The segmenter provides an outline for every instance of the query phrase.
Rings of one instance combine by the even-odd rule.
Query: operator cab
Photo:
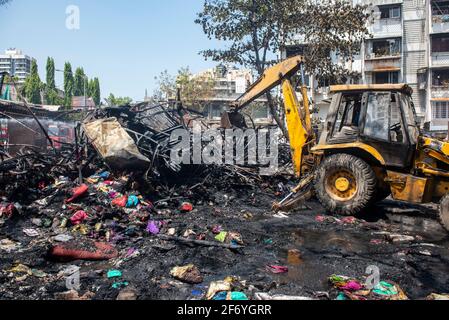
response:
[[[411,98],[412,89],[404,84],[388,84],[384,85],[352,85],[332,86],[331,90],[334,94],[326,124],[326,128],[319,145],[338,145],[355,143],[359,142],[374,148],[380,153],[388,167],[404,168],[410,165],[418,142],[419,130],[416,119],[416,115]]]

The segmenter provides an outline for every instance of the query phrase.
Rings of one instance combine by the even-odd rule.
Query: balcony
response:
[[[369,32],[372,34],[374,39],[378,38],[397,37],[402,37],[402,23],[400,18],[391,18],[387,19],[379,19],[374,22],[369,28]]]
[[[449,99],[449,84],[445,86],[432,86],[431,91],[431,99],[435,101],[442,100],[448,101]]]
[[[445,33],[449,32],[449,15],[437,15],[432,17],[432,27],[431,32],[432,34],[441,33]]]
[[[431,65],[433,68],[442,67],[449,67],[449,52],[433,52],[431,55]]]
[[[394,56],[369,57],[365,61],[365,72],[392,72],[401,70],[401,55],[396,55]]]

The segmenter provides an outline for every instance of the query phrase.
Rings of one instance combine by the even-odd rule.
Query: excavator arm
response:
[[[257,99],[270,91],[281,84],[283,94],[286,119],[292,153],[293,162],[296,175],[299,177],[304,173],[303,165],[306,148],[310,147],[314,138],[309,107],[309,100],[307,94],[307,89],[305,85],[303,65],[304,60],[302,56],[295,56],[279,63],[267,69],[259,79],[240,97],[233,103],[231,113],[225,113],[222,118],[222,127],[229,128],[235,126],[239,127],[238,123],[242,122],[239,117],[239,112]],[[301,90],[302,98],[302,103],[300,103],[290,79],[299,71],[301,71],[302,79],[302,86]]]

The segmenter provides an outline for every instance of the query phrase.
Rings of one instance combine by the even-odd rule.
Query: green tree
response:
[[[153,93],[153,100],[158,101],[172,99],[176,98],[177,91],[179,88],[181,95],[181,101],[184,106],[194,109],[200,112],[204,111],[210,99],[214,97],[214,90],[215,83],[213,79],[213,74],[207,72],[197,75],[193,75],[189,67],[181,67],[178,71],[176,76],[171,76],[166,69],[159,76],[155,78],[159,88]]]
[[[366,6],[358,5],[353,5],[351,0],[328,0],[324,1],[308,0],[205,0],[203,10],[199,13],[195,22],[201,25],[208,38],[223,41],[226,45],[224,49],[214,49],[202,51],[203,56],[217,61],[235,63],[253,68],[260,77],[265,69],[275,62],[278,51],[289,43],[295,43],[294,34],[302,34],[307,45],[304,53],[306,70],[310,74],[322,78],[343,79],[349,72],[335,63],[330,58],[330,52],[336,52],[342,60],[349,61],[360,49],[362,40],[369,34],[365,23],[369,16],[366,12]],[[288,136],[284,125],[279,116],[279,106],[271,96],[267,94],[271,112],[286,136]]]
[[[50,57],[47,58],[46,73],[46,81],[47,87],[52,88],[52,89],[56,88],[55,79],[55,68],[54,59]]]
[[[101,103],[101,98],[100,83],[98,78],[96,76],[93,81],[91,96],[92,97],[94,101],[96,106],[99,106]]]
[[[36,61],[33,60],[32,62],[30,75],[26,78],[24,86],[24,90],[25,96],[28,101],[29,102],[35,104],[40,104],[42,103],[41,94],[41,90],[43,86],[38,73],[38,67]]]
[[[45,95],[46,103],[50,105],[56,105],[61,103],[59,102],[61,102],[56,89],[55,78],[55,66],[54,59],[50,57],[49,56],[47,60],[46,71],[46,76]]]
[[[125,106],[131,104],[133,101],[133,99],[129,97],[117,97],[111,93],[107,99],[106,100],[109,107],[116,107]]]
[[[74,96],[82,96],[86,94],[87,96],[87,82],[86,84],[87,79],[85,74],[83,68],[77,68],[75,72],[74,81],[74,90],[73,92]],[[86,86],[86,92],[84,92],[85,88],[85,84]]]
[[[152,100],[157,101],[166,101],[172,99],[176,97],[176,77],[172,76],[167,70],[165,70],[154,78],[157,85],[157,89],[153,93]]]
[[[14,76],[12,77],[8,74],[4,76],[4,84],[11,84],[18,83],[19,79],[18,76]]]
[[[94,85],[94,79],[89,79],[89,81],[87,83],[87,93],[88,97],[93,97],[94,87],[95,83]]]
[[[68,62],[66,62],[64,68],[64,84],[65,98],[64,103],[66,107],[70,109],[72,105],[72,101],[74,86],[74,79],[71,64]]]

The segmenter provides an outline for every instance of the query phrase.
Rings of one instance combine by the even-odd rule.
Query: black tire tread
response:
[[[342,215],[357,215],[370,206],[376,201],[377,187],[377,178],[375,173],[371,166],[363,160],[355,156],[347,154],[336,154],[325,159],[319,168],[315,176],[314,185],[317,197],[325,209],[331,213]],[[325,187],[325,180],[326,173],[336,168],[341,168],[348,169],[355,174],[354,175],[357,181],[358,189],[357,193],[352,200],[345,203],[337,201],[328,196]]]

